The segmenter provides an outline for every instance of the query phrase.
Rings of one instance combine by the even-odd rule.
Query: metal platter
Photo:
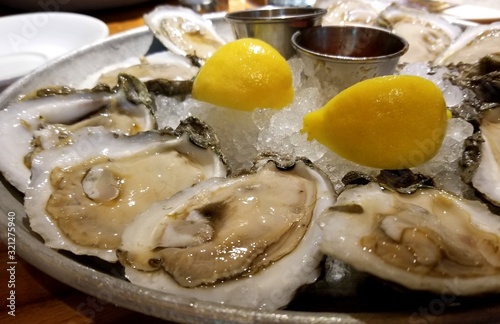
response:
[[[2,214],[0,225],[3,229],[7,228],[8,216],[14,216],[16,233],[16,254],[37,268],[64,283],[104,301],[142,313],[170,321],[196,323],[316,323],[399,322],[438,323],[447,322],[476,323],[500,320],[500,305],[496,296],[489,296],[462,300],[453,296],[418,294],[417,298],[405,299],[408,291],[387,288],[386,283],[372,282],[365,288],[367,293],[357,298],[346,297],[344,287],[333,294],[324,283],[319,282],[311,289],[300,292],[287,309],[271,312],[226,306],[167,294],[136,286],[125,280],[121,268],[93,258],[56,251],[46,247],[40,237],[31,231],[23,208],[23,196],[4,179],[0,176],[0,209]],[[131,57],[138,57],[150,51],[153,43],[153,35],[144,27],[114,36],[94,45],[62,57],[21,79],[0,95],[0,106],[4,107],[30,91],[48,85],[77,85],[89,75],[109,65],[117,63]],[[214,19],[215,26],[223,35],[228,33],[228,27],[222,19]],[[7,230],[1,230],[0,235],[1,240],[7,243]]]

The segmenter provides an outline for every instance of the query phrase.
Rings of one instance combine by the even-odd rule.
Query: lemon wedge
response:
[[[216,105],[232,109],[249,111],[259,108],[265,108],[280,109],[290,104],[294,97],[294,92],[292,80],[292,73],[289,65],[279,52],[268,44],[258,39],[244,38],[226,44],[218,49],[203,65],[194,81],[192,93],[193,98]]]
[[[307,132],[309,140],[315,139],[342,157],[365,166],[383,169],[401,169],[415,167],[431,159],[439,151],[446,132],[448,116],[445,101],[441,90],[432,82],[421,77],[405,75],[374,77],[358,83],[342,91],[321,108],[306,115],[303,121],[303,132]]]

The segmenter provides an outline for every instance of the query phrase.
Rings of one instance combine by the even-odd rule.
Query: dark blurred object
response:
[[[179,4],[182,6],[187,7],[197,12],[202,13],[206,13],[213,12],[217,11],[217,1],[215,0],[179,0]]]
[[[151,1],[149,0],[0,0],[0,8],[5,6],[17,9],[29,11],[72,11],[79,12],[123,7],[131,5]]]

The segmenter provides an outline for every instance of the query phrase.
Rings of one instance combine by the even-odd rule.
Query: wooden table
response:
[[[2,303],[0,314],[0,323],[69,323],[73,324],[88,323],[142,322],[151,323],[165,323],[157,319],[106,303],[72,288],[54,279],[17,257],[16,274],[16,307],[15,318],[8,315],[7,300],[9,293],[8,285],[9,277],[7,261],[8,254],[6,245],[0,242],[0,299]],[[104,11],[86,12],[87,14],[103,20],[108,26],[111,35],[144,25],[142,15],[151,10],[156,6],[162,4],[176,4],[176,1],[155,0],[138,5]],[[235,0],[228,2],[222,2],[217,5],[219,10],[232,11],[254,6],[243,1]],[[20,11],[3,7],[0,11],[0,16],[22,13]]]

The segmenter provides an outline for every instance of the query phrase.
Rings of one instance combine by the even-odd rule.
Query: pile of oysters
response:
[[[162,6],[145,16],[145,22],[170,51],[122,65],[110,67],[91,80],[92,87],[82,89],[60,86],[40,89],[0,110],[0,142],[5,151],[0,160],[0,169],[4,176],[24,197],[24,204],[31,228],[51,248],[99,259],[123,269],[125,278],[134,284],[168,293],[227,305],[269,310],[286,307],[303,288],[327,281],[332,264],[341,265],[353,273],[369,274],[406,289],[467,296],[500,292],[500,56],[496,53],[482,53],[478,59],[458,57],[449,53],[456,41],[433,58],[418,58],[434,65],[446,65],[449,71],[446,78],[464,91],[466,97],[459,107],[451,107],[453,117],[467,120],[474,128],[474,134],[465,141],[461,160],[462,180],[470,189],[464,196],[435,187],[432,177],[409,170],[381,170],[377,176],[352,171],[342,177],[343,188],[335,189],[328,174],[307,158],[260,151],[249,168],[235,169],[210,125],[196,117],[187,117],[175,128],[158,128],[156,99],[159,95],[182,98],[190,95],[192,80],[205,59],[226,41],[218,35],[207,20],[184,8]],[[472,27],[496,46],[500,46],[500,25]],[[393,5],[376,14],[380,21],[390,22]],[[459,29],[456,38],[471,32],[452,26]]]

